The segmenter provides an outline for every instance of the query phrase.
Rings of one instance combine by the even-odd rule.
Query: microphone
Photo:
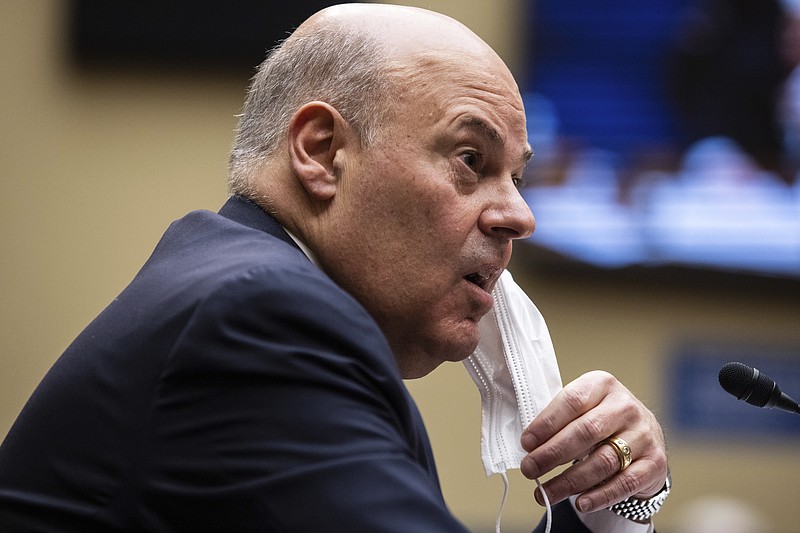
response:
[[[724,365],[719,372],[719,382],[723,389],[737,398],[757,407],[774,408],[800,415],[800,405],[786,394],[782,392],[775,382],[754,368],[739,362],[731,362]]]

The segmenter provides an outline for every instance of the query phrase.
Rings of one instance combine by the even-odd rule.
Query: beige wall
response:
[[[75,335],[122,289],[142,264],[169,222],[194,208],[216,209],[226,197],[224,181],[227,155],[247,78],[133,73],[76,74],[65,64],[62,43],[63,3],[56,0],[8,0],[0,3],[0,184],[0,272],[0,436],[4,435],[39,379]],[[666,393],[661,376],[671,345],[687,336],[734,342],[788,343],[800,348],[800,306],[797,298],[765,298],[676,287],[630,286],[537,275],[516,264],[515,274],[546,315],[559,355],[565,381],[597,366],[614,372],[659,413]],[[775,531],[800,531],[798,442],[767,442],[758,447],[735,442],[691,441],[669,432],[676,491],[660,517],[660,533],[672,532],[681,506],[700,495],[716,491],[746,499],[784,526]],[[499,478],[485,479],[479,457],[479,398],[461,365],[449,365],[410,385],[429,426],[447,499],[454,512],[473,528],[492,529],[502,490]],[[520,53],[513,40],[519,22],[517,1],[441,0],[416,3],[451,14],[477,31],[514,66]],[[513,474],[504,531],[526,530],[541,511],[531,500],[532,483]]]

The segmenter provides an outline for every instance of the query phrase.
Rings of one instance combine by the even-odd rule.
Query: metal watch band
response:
[[[671,486],[671,476],[668,474],[663,488],[657,494],[650,498],[645,500],[630,497],[610,507],[609,510],[627,519],[638,521],[648,520],[659,511],[670,492]]]

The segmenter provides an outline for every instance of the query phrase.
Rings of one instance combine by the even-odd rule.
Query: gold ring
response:
[[[621,472],[627,468],[632,463],[631,449],[627,442],[623,439],[619,437],[611,437],[603,441],[603,443],[609,444],[615,451],[620,461],[620,467],[618,472]]]

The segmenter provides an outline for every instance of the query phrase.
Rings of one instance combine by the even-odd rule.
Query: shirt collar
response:
[[[290,231],[284,227],[283,228],[295,243],[312,263],[319,268],[322,269],[320,264],[316,257],[307,245],[298,237]]]

